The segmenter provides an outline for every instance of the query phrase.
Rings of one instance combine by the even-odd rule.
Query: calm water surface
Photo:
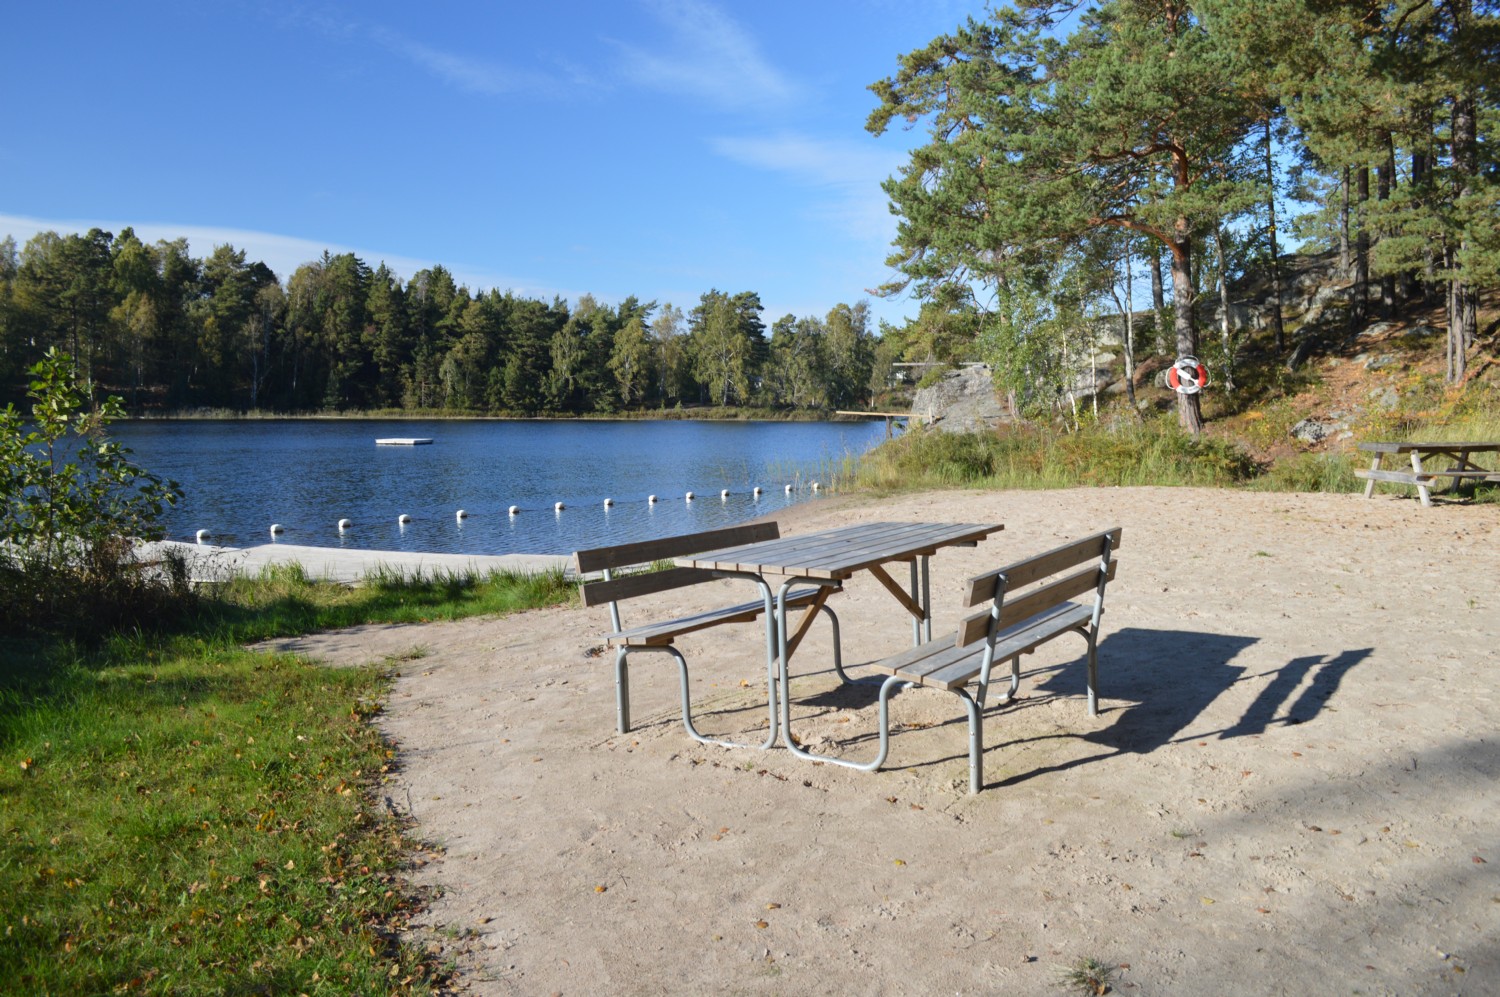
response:
[[[473,553],[554,553],[732,525],[801,501],[817,500],[809,485],[845,457],[862,454],[885,438],[882,423],[761,423],[669,421],[576,422],[355,420],[135,422],[111,427],[143,467],[184,487],[185,497],[164,522],[171,539],[191,540],[199,528],[211,531],[215,543],[246,546],[269,542],[272,522],[284,526],[281,543],[383,550]],[[431,437],[431,446],[376,446],[375,438]],[[341,536],[338,520],[351,519],[355,526]],[[403,512],[414,522],[397,524]]]

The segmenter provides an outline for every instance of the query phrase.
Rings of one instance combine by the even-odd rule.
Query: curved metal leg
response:
[[[840,623],[836,614],[825,604],[819,610],[829,618],[832,635],[833,652],[834,656],[833,666],[841,681],[846,684],[854,684],[856,680],[850,678],[844,670],[842,664]]]
[[[781,703],[781,720],[786,746],[793,754],[804,759],[827,762],[863,771],[874,771],[884,763],[889,747],[888,700],[892,690],[905,683],[893,675],[882,683],[879,699],[880,746],[876,758],[870,762],[860,763],[844,759],[820,755],[804,750],[795,742],[791,729],[788,658],[785,619],[785,597],[795,579],[787,579],[782,585],[776,599],[777,619],[776,629]],[[849,682],[838,657],[839,651],[836,616],[829,612],[835,627],[837,671],[842,679]]]
[[[889,753],[889,698],[892,692],[905,686],[905,680],[890,675],[882,684],[878,700],[879,744],[877,754],[871,761],[863,763],[836,757],[816,754],[802,749],[791,736],[789,722],[789,707],[784,707],[783,727],[787,732],[786,741],[788,750],[800,758],[838,765],[860,771],[876,771],[883,765]]]
[[[677,661],[680,679],[682,715],[683,724],[689,736],[702,743],[734,748],[756,747],[748,744],[708,737],[700,733],[692,722],[688,668],[685,658],[677,648],[669,645],[643,645],[621,650],[634,652],[651,651],[665,652]],[[766,741],[758,746],[762,750],[770,748],[775,742],[777,735],[775,708],[775,691],[773,686],[770,693],[771,701],[770,729]],[[627,721],[621,732],[628,732],[628,705],[621,699],[621,708]],[[617,659],[617,680],[625,656],[622,652]]]
[[[1009,688],[1004,697],[992,705],[1001,706],[1008,704],[1013,700],[1019,689],[1020,673],[1020,654],[1011,659],[1011,671]],[[981,710],[987,708],[986,698],[988,690],[988,683],[980,682],[976,701]]]

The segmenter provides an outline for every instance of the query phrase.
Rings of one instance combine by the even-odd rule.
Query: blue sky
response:
[[[838,302],[854,303],[890,275],[883,262],[895,227],[878,183],[896,169],[921,131],[871,136],[862,128],[874,101],[866,86],[895,71],[897,55],[917,48],[983,8],[945,0],[756,0],[626,0],[552,3],[477,2],[281,4],[141,1],[19,4],[7,12],[0,53],[9,83],[0,145],[0,236],[132,226],[146,240],[188,236],[195,256],[229,241],[282,276],[328,249],[355,252],[373,266],[386,260],[402,277],[439,262],[473,289],[499,288],[546,298],[590,293],[611,304],[630,294],[689,309],[707,289],[760,292],[767,324],[784,314],[821,315]],[[874,315],[898,322],[915,303],[871,300]]]

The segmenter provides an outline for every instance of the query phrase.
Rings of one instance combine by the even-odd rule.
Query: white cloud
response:
[[[676,94],[699,97],[723,106],[738,108],[785,104],[799,97],[800,88],[767,60],[753,37],[721,8],[702,0],[647,0],[646,7],[667,26],[672,37],[669,51],[655,52],[624,42],[615,42],[623,54],[622,71],[627,79],[640,86]]]
[[[319,259],[325,250],[333,254],[353,253],[374,268],[383,262],[402,280],[439,263],[452,273],[456,282],[476,292],[496,288],[527,296],[549,299],[560,291],[542,281],[493,273],[480,267],[457,265],[444,261],[423,260],[374,250],[245,229],[149,222],[134,223],[96,219],[88,220],[50,220],[0,214],[0,237],[13,236],[19,249],[38,232],[53,231],[60,234],[83,233],[95,227],[116,234],[130,226],[144,243],[187,238],[191,255],[200,258],[210,255],[216,246],[226,244],[245,251],[248,260],[264,262],[284,283],[300,265]]]
[[[460,90],[488,96],[495,96],[522,90],[541,89],[546,81],[536,74],[516,72],[492,62],[440,50],[413,40],[382,27],[371,27],[368,31],[369,36],[386,48],[444,82]]]
[[[489,96],[497,96],[520,91],[540,91],[549,87],[546,75],[513,69],[496,62],[440,49],[383,26],[345,18],[337,18],[318,11],[294,10],[282,14],[277,18],[281,24],[293,30],[307,29],[341,44],[363,44],[366,38],[442,82],[460,91]]]
[[[886,242],[894,235],[894,224],[888,210],[888,199],[880,184],[906,160],[904,154],[890,149],[822,139],[784,132],[776,136],[722,137],[711,140],[711,147],[721,156],[753,167],[781,173],[806,186],[821,189],[827,194],[815,213],[858,239]]]

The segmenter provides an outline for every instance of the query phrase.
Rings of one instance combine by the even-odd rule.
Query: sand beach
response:
[[[416,938],[457,962],[461,992],[477,994],[744,994],[1061,993],[1060,970],[1086,957],[1114,966],[1117,994],[1484,994],[1500,990],[1500,506],[1446,501],[1425,509],[1413,498],[1128,487],[1039,492],[932,492],[889,498],[836,495],[781,512],[782,535],[873,519],[1001,523],[1006,529],[976,548],[944,550],[931,561],[936,630],[955,624],[962,579],[1111,524],[1125,528],[1118,575],[1108,592],[1100,649],[1101,714],[1086,715],[1081,639],[1056,640],[1025,660],[1020,698],[986,718],[986,790],[967,794],[966,728],[958,699],[944,692],[910,688],[894,697],[891,759],[878,774],[808,763],[783,750],[722,749],[689,740],[678,721],[676,676],[665,656],[641,656],[631,668],[635,731],[615,733],[612,655],[602,651],[606,612],[573,607],[453,623],[369,627],[276,642],[334,665],[387,660],[401,673],[379,722],[400,750],[380,793],[434,849],[415,858],[412,880],[437,891]],[[758,624],[712,629],[679,642],[691,665],[700,730],[757,741],[765,732],[763,633]],[[875,748],[874,690],[840,685],[827,663],[828,630],[819,623],[794,661],[793,706],[800,736],[821,751],[868,758]],[[911,627],[875,579],[857,575],[835,599],[849,669],[909,644]],[[640,601],[646,619],[751,598],[747,582],[727,580]]]

